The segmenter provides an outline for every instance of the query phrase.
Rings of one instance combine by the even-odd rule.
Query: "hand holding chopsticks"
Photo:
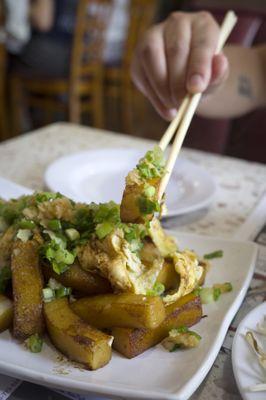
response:
[[[176,116],[170,124],[159,143],[159,145],[164,152],[176,131],[176,134],[169,157],[166,164],[166,172],[160,183],[158,194],[158,200],[161,201],[169,180],[182,145],[189,127],[194,114],[201,98],[202,93],[197,93],[192,95],[187,94],[180,107]],[[228,11],[222,24],[216,51],[216,54],[221,51],[225,43],[237,21],[237,17],[233,11]]]

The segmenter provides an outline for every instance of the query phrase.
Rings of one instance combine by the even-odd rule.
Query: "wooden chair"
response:
[[[126,133],[133,133],[133,118],[134,100],[137,95],[138,101],[142,102],[142,99],[139,95],[138,91],[135,89],[131,80],[130,71],[130,65],[132,58],[133,52],[140,37],[154,21],[159,7],[159,2],[155,0],[131,0],[129,4],[129,24],[126,38],[125,39],[124,48],[121,61],[115,65],[111,65],[105,64],[105,68],[104,72],[105,76],[105,94],[110,100],[110,102],[117,102],[117,109],[122,111],[121,115],[118,119],[122,120],[122,130]]]
[[[12,105],[13,113],[13,132],[15,136],[22,131],[23,111],[25,102],[28,108],[39,109],[45,114],[45,123],[49,123],[53,121],[54,114],[60,112],[65,114],[67,121],[80,124],[82,113],[90,113],[93,126],[100,127],[104,127],[103,84],[103,70],[102,61],[105,39],[105,33],[112,5],[112,0],[79,0],[78,4],[75,29],[72,46],[69,77],[63,78],[26,78],[17,74],[13,74],[11,80]]]
[[[6,102],[6,67],[7,61],[5,45],[3,41],[1,43],[1,37],[0,40],[0,139],[4,139],[7,137],[8,127],[8,122]],[[4,13],[3,2],[0,0],[0,31],[2,26],[3,28],[4,22]]]

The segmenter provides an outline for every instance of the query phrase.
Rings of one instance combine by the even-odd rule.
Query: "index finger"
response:
[[[191,93],[204,92],[207,88],[210,82],[212,73],[212,62],[216,49],[219,37],[219,26],[208,12],[203,12],[195,15],[192,25],[192,37],[187,72],[187,90]]]

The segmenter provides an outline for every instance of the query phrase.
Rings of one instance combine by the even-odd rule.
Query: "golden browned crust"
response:
[[[34,240],[30,240],[24,243],[20,240],[16,240],[14,243],[11,262],[12,281],[14,304],[14,311],[13,332],[15,337],[19,339],[25,339],[34,334],[38,333],[42,333],[44,327],[42,311],[42,296],[43,280],[39,265],[39,243]]]

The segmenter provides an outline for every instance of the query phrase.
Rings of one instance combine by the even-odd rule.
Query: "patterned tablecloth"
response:
[[[264,165],[187,149],[183,149],[181,155],[208,170],[214,177],[218,184],[218,190],[215,200],[209,209],[196,212],[180,217],[167,220],[164,226],[181,231],[231,238],[233,236],[252,211],[266,189],[266,166]],[[43,175],[48,164],[61,156],[83,150],[107,147],[141,148],[145,149],[153,144],[153,142],[114,133],[63,123],[58,123],[1,144],[0,149],[0,175],[21,184],[34,189],[40,189],[44,187]],[[211,370],[202,384],[192,397],[193,400],[239,400],[240,396],[236,386],[231,365],[230,350],[233,333],[238,323],[248,311],[264,299],[262,295],[248,296],[242,305],[229,331],[223,346]],[[39,398],[62,399],[62,397],[45,389],[41,389],[34,385],[24,383],[12,396],[13,399],[32,399]],[[266,274],[255,274],[251,287],[258,285],[262,280],[266,280]]]

